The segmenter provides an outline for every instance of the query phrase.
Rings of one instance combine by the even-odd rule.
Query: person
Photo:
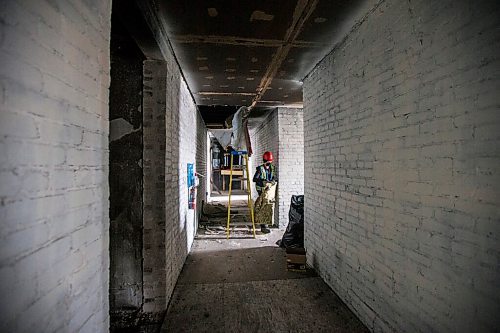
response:
[[[256,184],[256,189],[260,197],[267,186],[276,184],[277,180],[276,172],[275,167],[272,163],[273,161],[273,155],[271,151],[266,151],[263,155],[263,164],[256,167],[256,171],[253,177],[253,182],[257,183]],[[262,233],[269,233],[270,231],[266,224],[260,224]]]

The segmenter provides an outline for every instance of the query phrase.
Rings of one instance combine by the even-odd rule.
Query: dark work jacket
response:
[[[260,194],[265,187],[266,183],[269,182],[277,182],[277,179],[275,167],[272,163],[267,170],[263,164],[256,167],[256,171],[253,177],[253,182],[257,183],[256,184],[256,188],[259,193]]]

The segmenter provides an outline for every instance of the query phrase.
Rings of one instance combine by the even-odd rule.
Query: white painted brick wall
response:
[[[109,259],[108,254],[108,114],[110,1],[89,2],[79,1],[9,1],[0,2],[0,157],[0,294],[0,332],[107,332],[109,327],[108,284]]]
[[[279,150],[279,184],[278,188],[279,212],[279,222],[281,226],[287,226],[289,221],[289,212],[291,199],[292,195],[304,195],[304,141],[303,118],[303,110],[291,108],[278,108],[278,121],[279,133],[278,138]]]
[[[288,214],[292,195],[304,194],[304,147],[303,114],[302,109],[284,108],[278,108],[270,113],[257,127],[251,130],[251,137],[254,154],[251,159],[252,164],[251,175],[252,178],[256,166],[262,164],[262,156],[265,151],[272,151],[274,158],[274,163],[277,169],[278,181],[277,202],[275,208],[275,225],[286,226],[288,223]],[[257,198],[257,193],[255,189],[255,183],[252,183],[253,196]]]
[[[280,157],[278,139],[279,141],[278,109],[274,109],[256,128],[250,128],[250,135],[252,144],[253,154],[249,161],[250,169],[250,177],[252,179],[258,165],[263,164],[263,153],[270,150],[273,154],[274,159],[273,163],[275,166],[279,177],[280,168],[279,161]],[[279,200],[275,204],[274,224],[277,225],[279,222]],[[255,186],[255,182],[251,182],[252,190],[252,197],[256,199],[258,196]]]
[[[166,216],[166,237],[165,241],[166,247],[166,261],[167,265],[166,278],[166,300],[168,304],[179,275],[192,245],[197,230],[199,214],[201,206],[201,199],[205,200],[206,189],[202,178],[197,193],[197,210],[188,210],[187,163],[194,163],[196,171],[204,174],[206,167],[206,144],[207,131],[205,125],[183,78],[176,61],[169,46],[166,42],[166,38],[161,32],[155,22],[150,22],[168,66],[167,73],[166,126],[166,154],[165,169],[166,199],[167,205],[165,210]]]
[[[500,74],[499,4],[495,1],[405,1],[387,0],[366,17],[331,54],[325,58],[304,82],[305,173],[305,236],[309,262],[370,329],[377,332],[495,332],[500,326],[500,254],[500,112]]]

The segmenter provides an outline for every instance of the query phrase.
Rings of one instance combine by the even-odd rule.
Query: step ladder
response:
[[[244,170],[247,172],[243,176],[247,184],[246,188],[248,204],[252,224],[253,232],[253,237],[256,238],[256,233],[254,217],[253,203],[251,195],[251,191],[250,176],[248,162],[248,155],[247,151],[231,151],[230,170],[230,176],[229,187],[228,204],[227,227],[226,231],[227,235],[227,239],[229,239],[230,231],[231,209],[231,197],[233,174],[233,168],[234,156],[244,156]]]

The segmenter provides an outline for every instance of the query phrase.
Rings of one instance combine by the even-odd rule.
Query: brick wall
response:
[[[144,301],[143,312],[149,313],[152,321],[160,319],[167,305],[185,260],[192,244],[197,227],[197,211],[188,209],[187,163],[194,163],[197,170],[205,170],[206,148],[206,127],[180,74],[177,64],[171,54],[167,53],[166,61],[146,61],[144,71],[144,216]],[[204,183],[198,190],[198,203],[205,197]]]
[[[176,282],[192,244],[197,228],[197,222],[201,205],[201,200],[205,200],[206,185],[201,181],[197,194],[197,210],[188,210],[187,163],[194,163],[196,171],[204,174],[206,159],[206,139],[207,133],[205,125],[190,93],[166,37],[152,9],[146,3],[141,3],[142,9],[163,54],[167,65],[165,119],[166,140],[165,153],[165,195],[166,199],[165,214],[165,241],[166,265],[165,274],[166,280],[165,291],[165,307],[168,303]]]
[[[251,178],[255,171],[255,167],[262,163],[262,157],[265,151],[272,151],[279,181],[278,183],[277,200],[275,208],[275,225],[287,226],[288,222],[288,213],[290,205],[291,195],[303,194],[304,190],[303,184],[304,176],[304,147],[303,114],[302,109],[286,108],[277,108],[270,113],[259,125],[251,129],[251,137],[254,154],[251,159]],[[252,183],[253,196],[257,198],[257,193],[255,189],[255,183]]]
[[[279,148],[278,141],[279,137],[278,120],[278,110],[274,109],[256,128],[250,128],[250,135],[252,144],[253,154],[249,162],[250,168],[250,176],[252,179],[257,167],[263,163],[262,155],[267,151],[272,151],[274,159],[273,163],[276,167],[279,178]],[[275,225],[279,224],[279,201],[277,201],[275,206],[274,223]],[[252,196],[257,199],[258,196],[254,182],[251,182],[252,190]]]
[[[106,332],[109,326],[108,305],[108,228],[108,110],[110,7],[110,1],[94,1],[92,7],[87,1],[0,1],[0,105],[0,262],[0,332],[50,332],[55,331],[78,332]]]
[[[278,194],[279,206],[278,204],[279,224],[287,227],[289,219],[288,217],[291,199],[291,195],[300,195],[304,194],[304,142],[303,119],[303,110],[292,108],[278,108],[278,124],[279,128],[278,143],[279,147],[278,151],[279,157],[279,179]]]
[[[309,262],[372,331],[423,332],[492,332],[500,327],[499,243],[500,233],[500,117],[499,78],[500,42],[498,28],[500,14],[498,1],[403,1],[387,0],[366,16],[338,47],[320,63],[304,81],[305,175],[305,234]]]

